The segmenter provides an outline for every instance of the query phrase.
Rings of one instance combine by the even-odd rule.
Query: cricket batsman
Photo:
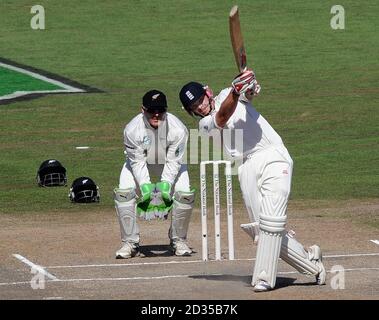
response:
[[[140,234],[137,217],[147,220],[156,218],[165,220],[171,211],[171,225],[169,229],[170,244],[174,254],[178,256],[189,256],[192,252],[187,243],[187,234],[194,203],[194,191],[190,189],[189,177],[186,165],[182,163],[188,137],[188,130],[179,119],[167,111],[167,100],[163,92],[156,90],[152,90],[143,95],[141,113],[134,117],[126,126],[124,130],[124,140],[126,160],[121,171],[118,188],[114,189],[114,199],[121,232],[122,247],[116,253],[116,258],[130,258],[136,256],[139,252]],[[158,182],[152,184],[150,173],[155,174],[161,178]]]
[[[238,171],[240,185],[250,221],[250,234],[258,243],[257,253],[252,280],[254,291],[258,292],[271,290],[275,287],[278,261],[279,256],[289,264],[302,273],[315,276],[318,285],[325,284],[326,271],[322,263],[322,254],[319,246],[314,245],[306,250],[294,237],[294,232],[286,232],[287,212],[287,205],[290,192],[293,162],[281,138],[262,115],[254,108],[251,102],[253,97],[259,93],[261,88],[256,79],[255,74],[252,70],[246,69],[231,81],[231,87],[224,89],[214,98],[211,89],[197,82],[190,82],[183,86],[179,94],[182,105],[189,114],[200,118],[199,125],[200,131],[210,134],[212,130],[243,130],[243,143],[234,143],[229,139],[223,139],[224,150],[232,157],[243,159]]]

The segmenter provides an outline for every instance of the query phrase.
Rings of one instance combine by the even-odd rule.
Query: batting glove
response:
[[[255,85],[256,81],[254,72],[250,69],[247,69],[241,73],[232,81],[232,85],[234,93],[238,95],[242,94],[253,87]]]
[[[260,92],[261,91],[261,87],[259,83],[255,80],[252,83],[243,94],[241,94],[239,99],[242,101],[247,102],[251,101],[253,97],[257,96]]]

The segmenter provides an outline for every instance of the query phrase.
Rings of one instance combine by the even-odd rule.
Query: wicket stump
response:
[[[213,168],[213,180],[214,202],[215,234],[215,260],[221,260],[221,221],[220,212],[219,167],[220,164],[225,164],[226,190],[227,217],[228,225],[228,254],[229,260],[234,260],[234,245],[233,222],[232,184],[231,164],[230,161],[220,160],[216,161],[203,161],[200,163],[201,199],[201,211],[202,233],[202,258],[204,262],[208,260],[207,217],[207,197],[206,174],[206,164],[212,164]]]

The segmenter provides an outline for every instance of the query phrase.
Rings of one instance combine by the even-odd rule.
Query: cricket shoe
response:
[[[318,266],[319,270],[319,272],[316,276],[316,281],[318,285],[324,285],[326,282],[326,270],[322,262],[322,253],[320,247],[316,245],[312,245],[314,246],[309,247],[308,252],[310,260]]]
[[[181,239],[174,239],[176,240],[172,240],[170,245],[173,252],[176,256],[190,256],[192,252],[192,251],[186,242],[187,241],[185,241]]]
[[[116,259],[126,259],[131,258],[139,254],[139,246],[137,243],[125,242],[125,243],[116,253]]]
[[[266,281],[262,280],[260,280],[254,287],[254,289],[253,287],[254,292],[266,292],[272,290],[272,288]]]

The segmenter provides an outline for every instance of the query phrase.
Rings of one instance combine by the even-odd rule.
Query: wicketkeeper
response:
[[[257,112],[251,103],[252,98],[260,92],[260,87],[252,70],[247,69],[236,77],[232,82],[230,87],[223,90],[214,98],[212,92],[208,87],[196,82],[187,83],[181,90],[179,96],[183,106],[187,111],[191,115],[200,117],[199,127],[201,131],[210,134],[213,129],[221,130],[226,129],[234,130],[241,129],[243,133],[243,143],[235,143],[229,139],[223,139],[225,151],[232,157],[243,159],[243,163],[238,169],[239,180],[244,200],[251,222],[248,226],[250,234],[258,243],[257,254],[252,281],[255,291],[265,291],[275,288],[278,260],[279,256],[285,261],[302,273],[315,276],[318,284],[324,284],[326,275],[325,269],[322,263],[322,255],[319,246],[314,245],[306,250],[294,237],[294,233],[285,231],[287,219],[286,209],[291,187],[291,182],[293,162],[281,138],[261,114]]]
[[[188,137],[188,130],[178,118],[167,112],[167,100],[163,92],[156,90],[150,90],[143,96],[141,112],[128,123],[124,130],[124,138],[126,161],[120,174],[119,187],[114,190],[114,200],[121,231],[122,248],[116,252],[116,258],[131,258],[139,252],[140,235],[137,217],[147,220],[156,219],[166,219],[171,211],[171,225],[169,231],[170,244],[174,254],[179,256],[190,255],[192,251],[186,242],[189,224],[194,202],[194,191],[190,189],[190,185],[187,166],[182,163],[183,155],[185,151]],[[150,178],[150,172],[160,176],[160,181],[154,184]]]

